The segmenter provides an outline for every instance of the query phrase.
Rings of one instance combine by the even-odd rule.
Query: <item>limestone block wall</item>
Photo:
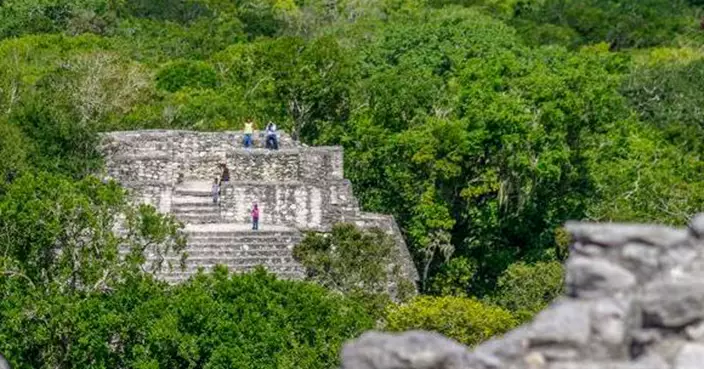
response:
[[[218,154],[226,151],[234,146],[241,148],[244,134],[240,131],[203,132],[179,130],[140,130],[136,131],[120,131],[103,133],[103,145],[102,150],[108,156],[134,155],[147,152],[153,154],[170,154],[175,151],[187,157],[192,157],[204,153]],[[280,137],[280,148],[284,149],[304,146],[282,133]],[[263,132],[256,132],[253,141],[255,147],[264,147]]]
[[[356,225],[361,228],[378,228],[383,230],[394,238],[399,251],[399,259],[403,264],[403,269],[407,277],[413,280],[420,280],[420,277],[415,266],[411,255],[402,237],[398,236],[402,234],[394,217],[390,215],[364,212],[360,212],[353,222]]]
[[[182,131],[140,131],[136,132],[113,132],[105,134],[103,146],[109,176],[116,178],[124,182],[133,182],[156,181],[169,184],[175,184],[180,180],[206,180],[210,181],[219,176],[218,164],[225,163],[228,167],[232,181],[298,181],[314,183],[329,180],[338,181],[343,179],[343,156],[341,147],[303,147],[290,140],[287,135],[282,135],[281,149],[276,151],[264,150],[246,150],[241,147],[240,140],[242,135],[238,132],[205,133]]]
[[[296,227],[305,231],[322,231],[329,230],[335,222],[345,221],[345,216],[350,221],[357,220],[356,203],[351,192],[351,184],[347,181],[330,181],[323,184],[313,185],[298,181],[290,182],[270,182],[240,181],[231,183],[224,187],[221,197],[221,215],[224,221],[236,223],[248,223],[250,219],[250,208],[256,202],[260,210],[260,221],[264,224],[279,224]]]
[[[324,227],[324,214],[326,210],[326,205],[329,201],[329,193],[318,187],[307,185],[301,182],[269,182],[265,183],[253,182],[236,182],[228,185],[221,198],[222,216],[225,221],[236,223],[250,223],[250,211],[252,204],[257,203],[260,210],[260,221],[265,224],[280,224],[291,225],[305,229],[320,229]]]
[[[413,369],[418,368],[451,369],[682,369],[704,368],[704,213],[694,218],[688,228],[679,229],[656,225],[568,223],[566,227],[573,239],[570,256],[566,264],[566,294],[537,316],[534,321],[507,334],[476,347],[473,351],[437,334],[422,332],[409,332],[399,335],[370,332],[345,346],[342,353],[344,369]]]

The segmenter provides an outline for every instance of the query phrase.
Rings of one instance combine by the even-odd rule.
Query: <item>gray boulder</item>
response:
[[[2,354],[0,354],[0,369],[11,369],[11,367],[8,361],[4,358]]]
[[[342,352],[343,369],[435,369],[439,368],[448,369],[470,369],[470,354],[467,348],[456,342],[438,334],[429,332],[413,331],[398,335],[376,332],[364,333],[358,340],[345,345]]]

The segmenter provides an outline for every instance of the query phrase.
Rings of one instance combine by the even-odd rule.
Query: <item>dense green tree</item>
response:
[[[534,2],[522,7],[519,17],[526,18],[538,24],[545,23],[574,30],[573,37],[569,42],[574,45],[601,42],[608,42],[613,50],[629,47],[644,47],[669,43],[677,33],[682,33],[695,26],[694,12],[687,4],[686,0],[625,0],[548,0],[543,2]],[[528,26],[526,29],[528,37],[535,37],[529,33],[532,27]]]
[[[641,67],[633,71],[626,80],[622,88],[624,95],[628,97],[630,102],[643,121],[651,124],[663,132],[670,141],[683,145],[686,150],[692,150],[702,152],[702,137],[704,137],[704,124],[701,118],[704,99],[699,83],[704,77],[704,60],[697,60],[690,62],[654,65]]]
[[[25,139],[18,128],[0,120],[0,155],[3,159],[0,162],[0,194],[2,193],[6,185],[15,179],[28,165],[26,158]]]
[[[531,265],[521,262],[513,264],[506,269],[499,278],[495,295],[489,300],[513,313],[521,321],[526,321],[542,310],[557,297],[562,293],[564,281],[563,268],[559,262],[539,262]]]
[[[89,177],[76,182],[61,176],[39,173],[23,175],[12,182],[0,200],[0,239],[4,241],[0,270],[11,275],[22,276],[35,286],[50,286],[54,284],[70,290],[89,288],[101,288],[121,278],[124,271],[136,271],[143,261],[145,251],[160,254],[182,250],[186,242],[178,232],[180,225],[172,218],[162,216],[152,208],[145,206],[134,208],[128,205],[125,191],[113,182],[105,184],[96,178]],[[113,228],[120,224],[125,232],[124,237],[114,233]],[[121,246],[128,252],[127,258],[119,258]]]
[[[483,303],[474,299],[459,297],[433,297],[423,296],[415,299],[411,302],[395,306],[390,306],[385,317],[385,328],[392,331],[418,330],[419,329],[436,331],[467,345],[473,346],[495,335],[502,334],[515,327],[516,321],[509,312],[499,307]]]
[[[180,248],[178,225],[149,207],[128,207],[123,190],[90,176],[100,172],[99,132],[124,129],[169,128],[205,130],[240,129],[243,119],[272,120],[305,143],[345,146],[345,171],[363,208],[395,215],[422,277],[421,292],[437,296],[389,308],[387,329],[434,328],[472,345],[532,316],[558,293],[568,237],[560,227],[566,219],[658,222],[681,225],[704,206],[701,119],[704,33],[699,28],[700,1],[532,0],[381,0],[377,1],[271,0],[106,1],[102,0],[0,0],[0,252],[0,348],[21,367],[190,367],[333,367],[342,341],[370,327],[388,301],[357,293],[359,283],[380,287],[388,276],[378,262],[389,257],[390,242],[380,234],[338,227],[329,238],[312,234],[295,253],[311,270],[310,279],[337,293],[306,284],[276,281],[269,275],[200,277],[179,288],[162,285],[138,270],[147,244],[161,249]],[[111,224],[123,215],[127,233],[114,233]],[[474,317],[486,314],[493,320],[479,323]],[[131,251],[119,259],[118,244]]]
[[[373,321],[356,302],[329,292],[321,287],[301,282],[281,281],[263,271],[241,276],[229,276],[222,270],[214,276],[201,276],[181,286],[170,288],[149,278],[129,278],[114,285],[112,293],[86,293],[75,296],[54,291],[41,293],[23,286],[20,281],[0,276],[0,314],[3,324],[0,328],[0,349],[17,368],[72,368],[76,367],[187,368],[330,368],[337,364],[339,350],[344,341],[372,327]]]
[[[400,257],[394,240],[381,229],[362,230],[351,224],[340,224],[334,226],[330,234],[309,233],[294,249],[293,256],[307,269],[307,279],[326,287],[331,290],[341,292],[358,298],[366,303],[371,314],[379,314],[392,300],[403,301],[411,297],[415,291],[414,281],[403,273],[403,265],[399,264]]]

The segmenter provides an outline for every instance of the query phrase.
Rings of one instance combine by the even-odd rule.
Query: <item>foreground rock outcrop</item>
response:
[[[9,364],[4,357],[0,353],[0,369],[11,369],[10,365]]]
[[[342,348],[343,369],[634,369],[687,369],[704,368],[704,213],[693,218],[688,228],[680,229],[651,225],[568,223],[566,227],[572,236],[571,254],[566,264],[566,294],[537,316],[534,321],[501,337],[485,343],[472,350],[439,335],[425,332],[407,332],[402,334],[368,333]]]

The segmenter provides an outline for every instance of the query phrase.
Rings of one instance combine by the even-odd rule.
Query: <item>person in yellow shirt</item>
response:
[[[249,149],[252,145],[252,136],[255,130],[254,123],[252,119],[248,119],[245,123],[244,128],[244,147]]]

